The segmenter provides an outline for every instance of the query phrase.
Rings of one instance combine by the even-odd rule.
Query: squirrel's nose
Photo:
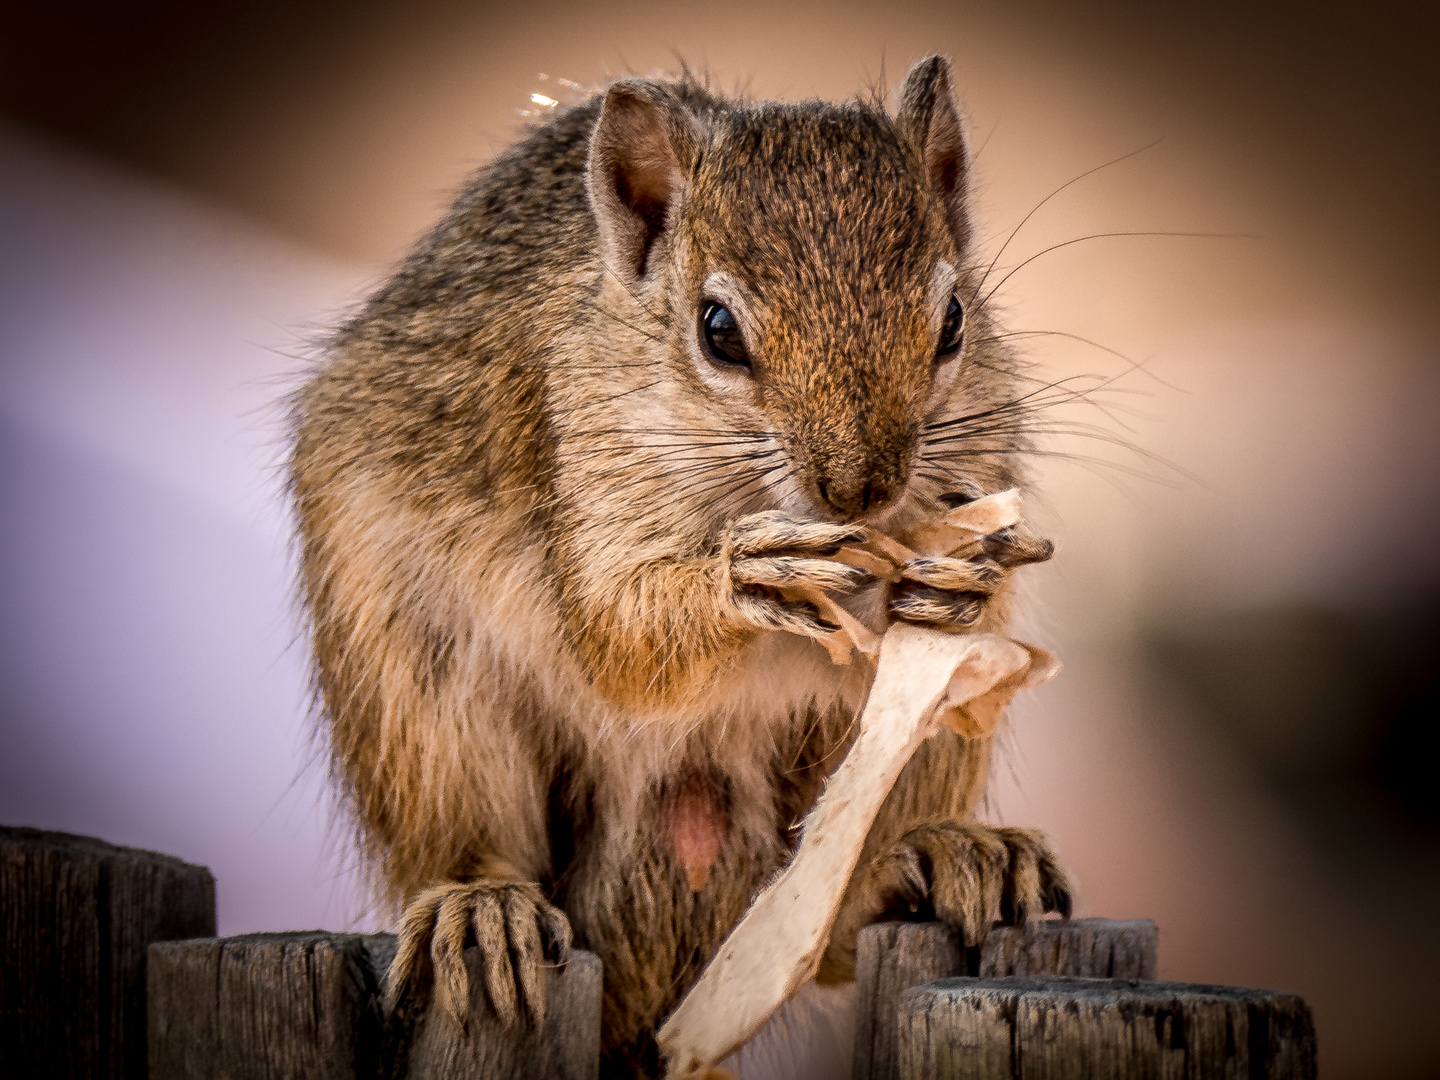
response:
[[[822,476],[816,479],[817,490],[823,502],[843,520],[853,520],[882,509],[894,499],[894,489],[889,483],[874,477],[864,477],[848,482]]]

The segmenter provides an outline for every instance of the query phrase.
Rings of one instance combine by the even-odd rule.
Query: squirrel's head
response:
[[[922,431],[954,394],[966,352],[966,300],[961,280],[971,241],[968,202],[969,158],[964,125],[953,101],[948,61],[933,56],[915,65],[905,81],[894,116],[872,103],[735,104],[648,80],[624,80],[609,86],[588,152],[588,187],[609,287],[647,327],[647,340],[670,377],[687,382],[719,429],[748,438],[771,437],[784,455],[778,485],[788,485],[783,501],[808,503],[814,512],[845,520],[880,515],[901,500],[914,480]]]

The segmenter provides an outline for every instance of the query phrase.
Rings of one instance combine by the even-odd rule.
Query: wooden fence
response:
[[[33,829],[0,827],[0,1076],[7,1078],[74,1077],[141,1080],[146,1076],[146,1000],[144,990],[146,950],[152,942],[215,934],[215,881],[208,870],[168,856],[112,845],[95,839]]]
[[[317,931],[214,938],[214,882],[207,870],[164,856],[54,833],[0,828],[0,1080],[12,1077],[114,1077],[345,1080],[593,1080],[599,1071],[601,963],[578,949],[563,970],[550,972],[544,1029],[517,1038],[494,1022],[481,998],[477,950],[466,951],[475,995],[465,1030],[437,1014],[385,1013],[381,1006],[384,973],[395,948],[394,937]],[[993,930],[981,947],[965,949],[951,929],[935,924],[884,923],[862,930],[857,957],[855,1080],[1061,1080],[1167,1077],[1201,1080],[1315,1077],[1315,1037],[1309,1010],[1295,994],[1156,982],[1158,932],[1152,922],[1080,919]]]

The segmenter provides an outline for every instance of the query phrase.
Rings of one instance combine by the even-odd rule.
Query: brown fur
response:
[[[297,398],[292,480],[318,684],[335,765],[387,900],[407,907],[391,995],[434,987],[442,1007],[466,1000],[459,951],[468,939],[482,946],[489,1000],[507,1019],[540,1013],[538,966],[568,947],[566,926],[604,961],[606,1075],[657,1072],[653,1033],[761,887],[793,851],[798,822],[847,748],[867,680],[861,668],[838,668],[804,631],[819,617],[777,590],[800,582],[849,593],[855,613],[991,629],[1005,625],[1008,568],[1049,552],[1022,536],[972,561],[939,560],[894,597],[859,570],[825,560],[864,521],[895,530],[938,507],[945,493],[993,491],[1019,483],[1020,424],[991,425],[950,456],[935,452],[931,426],[1014,401],[1016,370],[978,300],[967,200],[967,152],[944,61],[933,57],[911,71],[894,118],[873,103],[748,103],[724,99],[691,82],[624,81],[556,116],[482,171],[402,268],[331,341],[325,361]],[[996,918],[1069,905],[1062,876],[1035,835],[973,825],[989,747],[941,733],[912,760],[876,823],[824,963],[822,979],[850,976],[857,928],[893,908],[952,919],[975,941]],[[705,297],[728,305],[743,327],[754,371],[717,368],[700,353],[697,314]],[[936,340],[951,291],[966,304],[965,344],[956,359],[936,364]]]

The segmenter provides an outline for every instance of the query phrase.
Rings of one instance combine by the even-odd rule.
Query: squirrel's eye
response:
[[[700,335],[703,348],[708,357],[718,365],[748,370],[752,367],[742,334],[732,313],[724,306],[715,302],[706,302],[702,307],[700,321]]]
[[[963,343],[964,317],[964,310],[957,297],[952,294],[940,333],[936,355],[937,361],[943,361],[952,357],[958,353]]]

